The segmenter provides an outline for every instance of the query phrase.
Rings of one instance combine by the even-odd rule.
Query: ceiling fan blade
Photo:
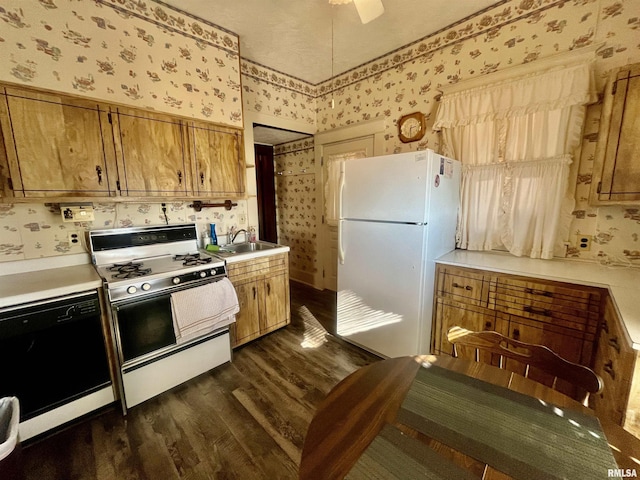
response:
[[[373,20],[378,17],[384,13],[384,7],[381,0],[353,0],[362,23],[365,24]]]

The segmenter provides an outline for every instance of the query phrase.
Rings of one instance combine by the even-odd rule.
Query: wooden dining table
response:
[[[414,450],[414,445],[428,450],[421,450],[413,457],[422,459],[435,458],[460,472],[455,478],[476,478],[488,480],[506,480],[516,478],[537,478],[533,476],[507,474],[500,462],[486,461],[472,449],[471,453],[466,450],[466,442],[462,447],[426,434],[414,423],[406,421],[406,401],[416,387],[415,381],[420,371],[431,366],[437,366],[441,372],[451,372],[459,378],[475,378],[473,388],[484,390],[486,385],[495,390],[491,394],[514,396],[518,402],[522,399],[534,399],[560,416],[570,413],[583,416],[585,421],[592,419],[605,435],[604,448],[609,447],[618,469],[614,474],[640,475],[640,440],[612,422],[593,418],[593,411],[574,400],[550,388],[511,372],[486,364],[445,356],[423,355],[382,360],[356,370],[334,387],[320,404],[309,426],[302,453],[299,474],[301,480],[325,480],[349,478],[372,478],[374,475],[355,475],[354,471],[362,468],[363,458],[368,457],[371,462],[385,463],[386,450],[372,450],[381,437],[391,433],[392,442],[382,445],[392,445],[396,436],[402,445],[409,440],[408,450]],[[467,399],[451,397],[448,403],[467,403],[473,409],[475,404],[469,404]],[[603,467],[600,478],[610,478],[612,473]],[[429,422],[430,411],[421,412],[423,422]],[[381,476],[375,478],[408,478],[403,475]],[[539,442],[547,442],[545,435],[540,435]]]

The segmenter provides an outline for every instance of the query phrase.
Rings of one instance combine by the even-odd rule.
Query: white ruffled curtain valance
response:
[[[573,152],[579,144],[586,105],[596,100],[591,60],[569,66],[554,68],[483,86],[443,95],[433,130],[442,131],[445,154],[461,160],[464,166],[461,193],[461,212],[458,224],[457,246],[464,249],[485,250],[505,248],[516,256],[528,255],[533,258],[552,258],[558,239],[567,236],[574,196],[568,192],[568,181]]]

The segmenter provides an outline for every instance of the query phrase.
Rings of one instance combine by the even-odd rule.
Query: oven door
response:
[[[119,346],[119,353],[122,364],[164,349],[176,345],[170,298],[170,293],[138,299],[132,302],[113,305],[112,310]]]

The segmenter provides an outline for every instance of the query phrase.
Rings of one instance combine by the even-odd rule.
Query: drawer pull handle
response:
[[[606,373],[614,380],[615,380],[615,372],[613,366],[613,361],[611,360],[609,360],[604,366],[603,368]]]
[[[205,177],[204,173],[200,173],[200,182],[203,187],[204,185],[204,181]]]
[[[615,349],[618,354],[620,354],[621,349],[620,345],[618,341],[618,337],[610,337],[608,343],[609,345]]]
[[[183,175],[181,170],[177,170],[177,176],[179,184],[180,185],[182,185],[182,177]]]
[[[609,333],[609,329],[607,320],[603,320],[601,323],[601,327],[602,329],[605,333]]]
[[[492,329],[492,323],[490,321],[486,321],[485,324],[485,330],[489,330]]]
[[[536,290],[532,288],[526,288],[524,289],[525,293],[542,296],[549,297],[553,297],[553,293],[548,291],[540,290]]]
[[[536,308],[531,306],[524,306],[523,309],[526,312],[533,314],[541,315],[551,317],[553,313],[549,310]]]
[[[98,184],[101,185],[103,180],[102,177],[102,169],[100,165],[96,165],[96,172],[98,180]]]
[[[519,329],[515,329],[513,330],[513,334],[512,336],[514,340],[519,340],[520,336],[520,334]]]
[[[254,286],[252,288],[253,294],[253,298],[255,301],[256,297],[256,287]]]
[[[455,288],[465,289],[465,290],[469,291],[473,290],[473,287],[469,285],[465,286],[461,285],[456,282],[455,282],[451,285]]]

